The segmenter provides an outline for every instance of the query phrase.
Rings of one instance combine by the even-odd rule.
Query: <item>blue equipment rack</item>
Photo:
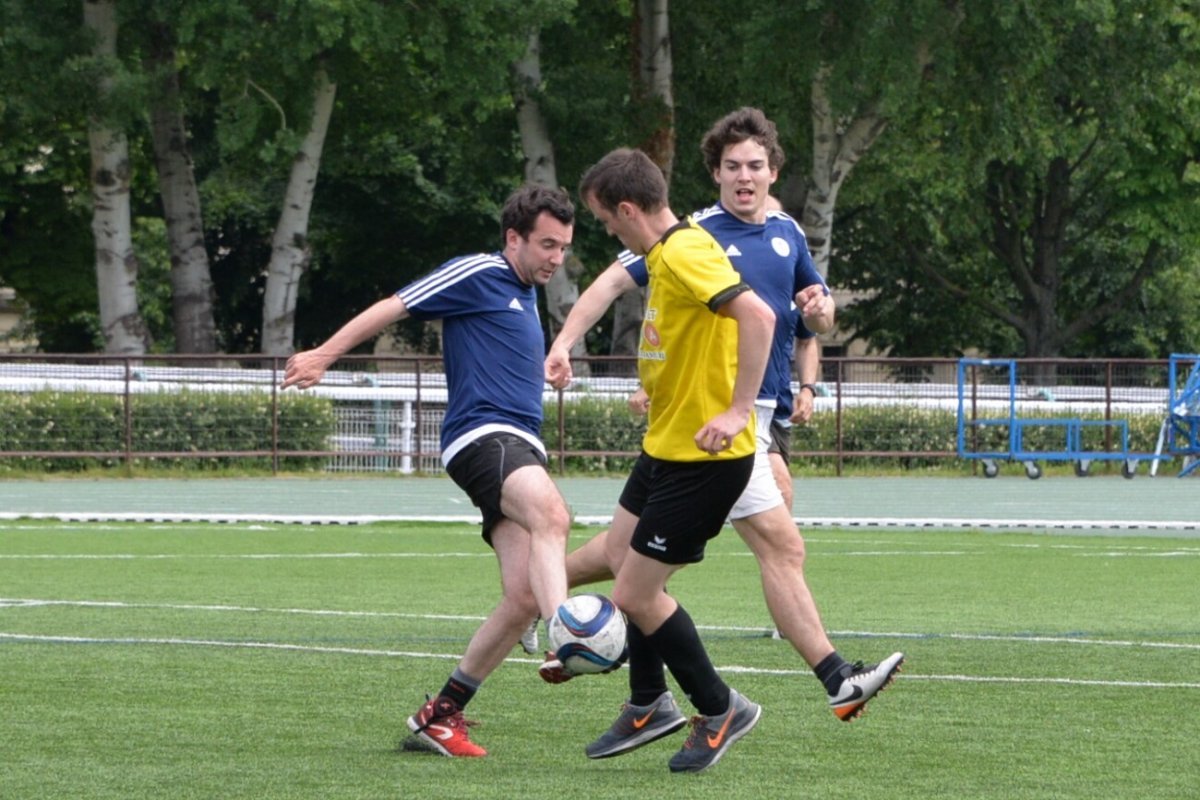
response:
[[[1131,480],[1136,473],[1138,462],[1146,460],[1170,460],[1160,454],[1137,454],[1129,452],[1128,422],[1124,420],[1085,420],[1077,418],[1021,418],[1017,416],[1016,361],[1011,359],[992,359],[962,358],[957,364],[957,451],[960,458],[983,461],[983,476],[992,479],[999,474],[999,461],[1016,461],[1022,463],[1028,478],[1037,480],[1043,473],[1037,461],[1074,461],[1076,476],[1088,476],[1092,462],[1097,461],[1122,461],[1121,475]],[[967,371],[972,366],[1007,369],[1008,393],[1008,413],[1006,417],[978,418],[968,415],[966,405]],[[1027,428],[1062,428],[1065,442],[1063,450],[1033,451],[1025,449],[1025,433]],[[969,447],[968,434],[987,427],[1007,427],[1007,450],[975,451]],[[1084,430],[1097,429],[1113,429],[1119,439],[1119,450],[1105,451],[1085,450],[1083,446]],[[1197,452],[1200,456],[1200,444],[1195,443],[1195,437],[1200,435],[1200,416],[1190,430]],[[1200,384],[1196,390],[1200,401]],[[1193,369],[1192,378],[1196,377],[1197,371]]]
[[[1178,476],[1182,478],[1200,467],[1200,355],[1172,354],[1169,358],[1169,393],[1168,414],[1166,422],[1167,438],[1167,452],[1183,457],[1184,465]],[[1190,368],[1187,378],[1179,385],[1185,366]]]

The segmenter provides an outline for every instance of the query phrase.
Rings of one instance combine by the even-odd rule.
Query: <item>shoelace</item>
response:
[[[424,722],[420,724],[417,732],[421,732],[425,730],[433,723],[445,724],[452,728],[457,727],[469,728],[478,724],[477,721],[465,718],[462,709],[457,709],[452,713],[448,715],[440,715],[436,713],[436,706],[429,707],[429,716]],[[424,716],[424,708],[421,715]]]
[[[704,716],[696,715],[691,718],[689,722],[691,729],[684,744],[684,749],[691,749],[698,737],[699,733],[706,725],[709,718]]]

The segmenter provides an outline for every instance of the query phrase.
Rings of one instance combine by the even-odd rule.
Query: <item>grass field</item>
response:
[[[837,646],[848,658],[874,659],[900,648],[909,655],[904,674],[855,723],[840,723],[828,712],[821,687],[786,643],[772,640],[754,562],[731,530],[711,543],[708,560],[679,574],[671,587],[700,626],[714,661],[728,682],[764,706],[763,722],[712,770],[699,776],[668,774],[666,761],[682,742],[682,734],[620,758],[591,762],[581,748],[611,722],[625,694],[624,672],[549,687],[535,677],[536,660],[516,650],[469,706],[473,738],[491,750],[488,759],[456,760],[399,751],[407,716],[440,686],[497,594],[495,563],[472,525],[390,524],[347,526],[68,523],[0,521],[0,798],[548,798],[552,797],[955,798],[1195,798],[1200,784],[1200,540],[1183,538],[1126,538],[928,531],[813,532],[809,537],[809,579]],[[595,531],[577,529],[573,546]]]

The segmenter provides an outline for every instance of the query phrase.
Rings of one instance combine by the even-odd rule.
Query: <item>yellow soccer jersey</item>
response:
[[[738,330],[736,320],[715,313],[720,306],[742,289],[743,282],[718,243],[705,231],[689,220],[674,226],[645,256],[649,277],[649,296],[638,351],[639,378],[650,399],[648,427],[642,447],[649,455],[663,460],[688,462],[719,458],[737,458],[754,454],[756,447],[754,418],[727,448],[714,457],[698,448],[694,438],[706,422],[730,407],[737,368]]]

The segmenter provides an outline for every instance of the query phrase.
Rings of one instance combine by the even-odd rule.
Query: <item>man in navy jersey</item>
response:
[[[283,386],[312,387],[338,358],[403,318],[440,319],[449,400],[441,431],[442,459],[450,476],[482,511],[482,534],[498,558],[502,585],[501,601],[472,637],[465,654],[441,691],[406,722],[423,743],[446,756],[485,756],[486,750],[470,740],[462,711],[484,680],[504,659],[536,616],[549,620],[566,597],[565,551],[570,521],[568,507],[546,469],[545,447],[541,441],[544,337],[537,310],[536,286],[544,286],[562,263],[573,236],[574,206],[564,191],[527,185],[509,197],[500,216],[504,250],[455,258],[353,318],[318,348],[294,354],[288,361]]]
[[[717,121],[701,143],[706,165],[719,189],[719,203],[692,216],[715,237],[743,279],[777,314],[769,362],[756,403],[758,424],[755,466],[745,490],[730,512],[730,519],[759,562],[767,606],[778,628],[822,681],[833,713],[846,722],[861,714],[867,702],[891,681],[903,661],[902,653],[894,653],[875,666],[846,662],[829,641],[803,574],[805,546],[773,475],[769,455],[772,419],[780,406],[790,406],[792,339],[799,336],[803,348],[811,347],[812,332],[825,333],[833,327],[834,305],[824,282],[813,267],[802,230],[789,215],[767,209],[770,188],[784,159],[774,124],[758,109],[742,108]],[[661,664],[637,666],[630,661],[631,696],[613,727],[585,749],[589,757],[600,758],[622,754],[681,728],[685,721],[665,683]],[[646,283],[645,259],[626,251],[580,296],[546,358],[546,379],[558,389],[571,380],[569,350],[620,294]],[[568,575],[572,586],[605,578],[618,571],[636,519],[618,506],[610,530],[600,534],[568,556]],[[548,659],[540,674],[552,683],[569,677],[556,659]],[[637,395],[630,403],[638,411]]]

